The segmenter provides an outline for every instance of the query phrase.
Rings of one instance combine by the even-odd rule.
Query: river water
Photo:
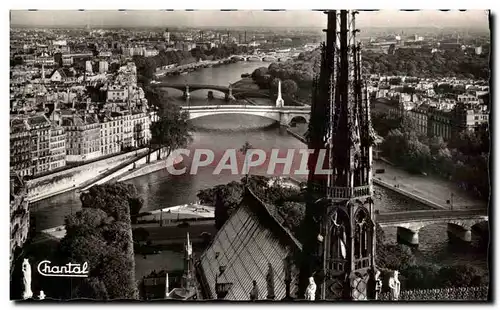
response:
[[[239,149],[245,142],[249,142],[254,148],[266,150],[266,154],[270,154],[271,149],[279,148],[282,157],[288,149],[302,149],[306,146],[270,120],[256,116],[227,114],[227,115],[209,116],[193,120],[194,127],[193,141],[187,149],[211,149],[214,153],[217,161],[227,149]],[[241,179],[242,175],[233,175],[227,169],[218,175],[213,175],[214,165],[201,167],[194,176],[188,173],[174,177],[165,169],[127,181],[137,187],[145,202],[143,211],[154,210],[196,201],[199,190]],[[473,243],[466,248],[449,245],[445,225],[433,225],[422,228],[419,235],[420,244],[416,254],[419,260],[441,265],[461,263],[473,265],[487,272],[487,253],[478,250],[478,238],[473,234]],[[219,67],[202,69],[183,76],[165,77],[164,81],[175,83],[226,85],[238,81],[242,73],[250,73],[256,68],[269,65],[269,63],[255,62],[240,62]],[[38,231],[64,224],[64,217],[81,209],[78,195],[74,190],[34,203],[32,207]],[[428,209],[426,206],[379,187],[376,187],[375,207],[381,212]],[[201,90],[191,93],[190,104],[208,104],[207,91]],[[169,100],[183,103],[182,92],[167,88]],[[385,229],[387,241],[396,242],[396,229],[389,228]],[[268,166],[264,164],[249,171],[253,174],[265,174]],[[294,158],[294,167],[298,168],[300,161],[298,153]],[[190,157],[185,158],[181,166],[190,167]],[[223,98],[222,94],[214,91],[214,97]],[[240,165],[243,159],[238,156]],[[278,171],[282,165],[277,166]]]

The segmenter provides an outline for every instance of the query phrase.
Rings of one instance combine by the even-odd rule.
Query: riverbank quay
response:
[[[288,126],[286,128],[287,133],[291,134],[293,136],[302,142],[302,143],[307,144],[307,141],[305,137],[304,136],[297,133],[293,131],[293,129]]]
[[[54,173],[48,174],[26,181],[27,191],[27,200],[31,203],[68,191],[76,189],[88,182],[94,179],[99,179],[107,174],[116,167],[128,162],[133,161],[147,153],[148,147],[140,149],[94,161],[81,165],[70,167],[67,169],[61,170]]]
[[[27,181],[28,191],[27,200],[32,203],[72,190],[84,191],[95,185],[102,184],[112,181],[120,182],[154,172],[168,167],[179,162],[181,160],[173,151],[168,157],[166,148],[156,150],[148,155],[149,149],[145,148],[119,155],[72,168],[31,180]],[[148,163],[148,156],[151,157]]]
[[[118,182],[130,179],[154,172],[168,167],[174,165],[183,159],[175,152],[167,153],[167,147],[153,151],[149,156],[147,153],[131,162],[125,163],[109,171],[106,175],[102,176],[98,179],[81,186],[81,191],[85,191],[92,187],[92,186],[114,181]]]
[[[373,178],[373,183],[417,201],[435,209],[458,210],[488,208],[488,203],[473,197],[466,192],[459,189],[453,182],[437,178],[432,176],[419,174],[412,174],[389,163],[383,160],[374,160],[374,171],[385,171],[382,173],[374,173]],[[287,132],[305,144],[308,143],[303,134],[298,133],[291,128],[287,128]]]
[[[233,88],[240,89],[259,90],[261,90],[260,89],[257,84],[255,84],[252,78],[248,77],[244,78],[242,78],[234,83],[231,84],[232,89]]]
[[[178,75],[187,72],[191,72],[203,68],[207,68],[226,64],[235,62],[235,60],[227,59],[213,60],[209,60],[194,62],[186,64],[179,65],[166,69],[161,69],[154,74],[155,78],[159,78],[170,75]]]
[[[418,197],[427,201],[427,205],[439,206],[441,209],[458,210],[487,208],[488,203],[473,197],[466,192],[457,188],[453,182],[419,174],[412,174],[389,164],[381,160],[377,160],[374,164],[374,169],[384,169],[384,173],[374,175],[374,183],[404,194],[412,198]]]

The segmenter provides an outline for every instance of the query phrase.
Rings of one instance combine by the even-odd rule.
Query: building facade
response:
[[[50,146],[51,124],[48,118],[44,114],[39,114],[28,117],[28,126],[29,124],[31,143],[32,175],[35,175],[47,172],[51,169],[51,155]]]
[[[407,111],[407,115],[412,119],[416,128],[415,128],[418,134],[423,135],[427,135],[428,133],[428,115],[429,107],[421,107],[423,106]]]
[[[119,85],[113,85],[108,88],[107,93],[107,97],[106,97],[108,102],[125,102],[128,98],[128,91],[127,87]]]
[[[107,61],[102,60],[100,61],[99,62],[99,73],[106,73],[108,71],[109,65]]]
[[[430,109],[428,116],[428,136],[431,137],[435,136],[438,137],[442,137],[445,141],[452,139],[452,128],[453,130],[452,118],[449,112],[439,110],[435,109]]]
[[[63,127],[56,124],[52,124],[51,128],[50,147],[51,160],[50,165],[51,165],[50,170],[58,169],[66,165],[66,133]]]
[[[11,118],[10,123],[10,165],[11,169],[17,173],[22,177],[27,176],[31,174],[31,141],[28,122],[26,118],[22,119],[18,118]]]
[[[23,246],[27,239],[30,226],[30,220],[28,202],[25,198],[27,194],[26,188],[24,183],[17,173],[11,171],[10,176],[10,267],[12,268],[13,261],[15,260],[15,253]]]
[[[133,112],[130,116],[130,124],[132,131],[132,145],[135,147],[140,147],[148,145],[149,141],[151,138],[151,134],[150,130],[151,120],[150,114],[148,112],[144,112]]]
[[[93,114],[89,114],[85,112],[80,112],[67,116],[63,116],[62,121],[62,126],[66,133],[66,144],[67,154],[66,159],[67,163],[74,163],[83,162],[95,159],[101,157],[101,150],[100,143],[101,145],[100,125],[97,117]]]
[[[133,137],[130,114],[126,112],[109,112],[109,111],[100,117],[101,152],[103,156],[118,153],[125,149],[133,146]]]
[[[483,126],[488,126],[489,122],[489,112],[488,107],[484,105],[465,103],[458,103],[453,110],[453,120],[455,132],[456,133],[467,130],[470,131],[474,131]]]

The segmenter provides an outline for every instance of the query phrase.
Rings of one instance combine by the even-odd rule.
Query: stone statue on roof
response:
[[[258,300],[259,298],[259,290],[257,285],[257,281],[255,280],[253,280],[253,287],[250,293],[250,300]]]
[[[396,300],[396,302],[399,298],[400,290],[400,282],[398,278],[399,273],[396,269],[391,276],[388,284],[390,291],[390,300]]]
[[[23,261],[22,266],[23,278],[24,290],[23,295],[23,299],[27,299],[32,298],[33,294],[32,290],[31,289],[31,267],[27,258],[26,257]]]
[[[317,287],[313,277],[309,277],[309,284],[306,289],[305,296],[306,300],[309,300],[314,301]]]
[[[275,300],[275,290],[274,275],[274,271],[271,263],[268,263],[268,272],[266,276],[267,290],[267,299]]]

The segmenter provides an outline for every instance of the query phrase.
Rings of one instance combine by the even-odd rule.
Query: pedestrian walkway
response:
[[[453,182],[419,174],[411,174],[399,168],[393,166],[383,161],[379,160],[374,162],[374,169],[385,169],[385,172],[381,174],[375,174],[374,177],[394,186],[398,185],[400,189],[421,197],[441,206],[445,209],[472,209],[487,208],[487,203],[479,199],[472,197],[466,192],[458,188]],[[450,203],[446,203],[449,199]]]

